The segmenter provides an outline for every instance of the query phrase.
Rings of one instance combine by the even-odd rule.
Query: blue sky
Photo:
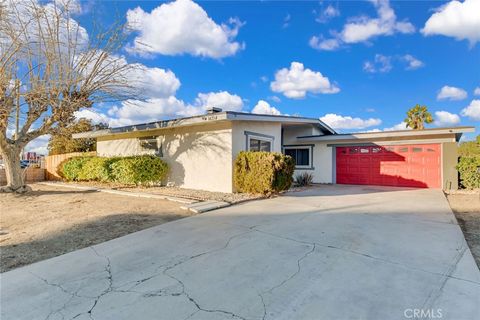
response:
[[[429,127],[467,125],[479,126],[480,118],[480,5],[480,0],[452,1],[261,1],[202,1],[178,0],[174,2],[146,1],[94,1],[80,2],[80,9],[74,18],[90,33],[93,19],[107,25],[118,18],[127,21],[132,30],[128,43],[118,54],[124,56],[129,63],[141,63],[149,76],[145,81],[153,83],[146,91],[144,101],[132,101],[110,105],[95,106],[93,111],[82,111],[78,115],[108,122],[114,126],[202,113],[207,106],[217,106],[230,110],[291,114],[320,118],[342,132],[399,129],[408,109],[416,104],[426,105],[437,121]]]

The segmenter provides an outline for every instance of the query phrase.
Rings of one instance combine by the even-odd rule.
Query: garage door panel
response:
[[[354,184],[367,184],[393,186],[416,187],[424,187],[439,188],[441,185],[440,181],[441,159],[441,148],[439,144],[431,144],[427,145],[372,146],[356,147],[337,147],[336,153],[337,157],[336,161],[337,167],[337,183]]]

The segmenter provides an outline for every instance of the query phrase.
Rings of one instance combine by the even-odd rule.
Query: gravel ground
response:
[[[467,191],[463,190],[448,192],[446,196],[453,211],[461,227],[468,244],[476,261],[477,265],[480,269],[480,190]]]
[[[121,184],[109,183],[87,182],[76,182],[72,184],[79,185],[113,189],[125,191],[137,192],[141,192],[164,195],[168,196],[198,200],[200,201],[211,200],[227,202],[233,204],[251,200],[265,198],[265,195],[255,195],[243,193],[230,193],[214,192],[174,187],[162,187],[158,186],[144,187],[126,186]]]
[[[180,204],[166,200],[140,198],[60,187],[30,184],[34,191],[22,196],[11,194],[0,194],[0,272],[4,272],[27,264],[46,259],[89,246],[170,221],[194,215],[189,211],[180,209]]]

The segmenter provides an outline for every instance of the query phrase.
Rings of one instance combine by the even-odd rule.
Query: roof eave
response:
[[[468,133],[475,132],[475,127],[454,127],[450,128],[440,128],[420,130],[412,130],[390,131],[366,133],[339,134],[328,136],[321,135],[311,136],[300,136],[296,138],[303,141],[328,141],[355,140],[369,140],[386,138],[397,137],[426,136],[425,137],[436,135],[447,134],[455,134],[456,141],[459,141],[463,133]]]

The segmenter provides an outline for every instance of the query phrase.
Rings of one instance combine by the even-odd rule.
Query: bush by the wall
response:
[[[79,173],[78,178],[79,181],[100,181],[105,182],[113,180],[111,172],[111,164],[121,158],[92,157],[85,162],[84,161],[82,168]]]
[[[57,171],[61,177],[68,181],[90,181],[113,182],[118,182],[128,184],[139,184],[153,182],[160,182],[166,175],[168,171],[168,166],[164,161],[157,157],[148,155],[125,157],[114,157],[110,158],[104,157],[75,157],[67,159],[60,164]]]
[[[142,156],[138,156],[121,158],[111,164],[111,174],[113,179],[117,182],[128,184],[138,184],[155,182],[159,182],[165,177],[168,172],[168,165],[162,160],[155,156],[146,155]]]
[[[295,164],[293,158],[280,153],[270,152],[249,152],[241,151],[236,159],[234,166],[234,183],[237,191],[241,192],[267,194],[278,192],[289,189],[292,183]]]
[[[457,169],[460,175],[460,183],[462,187],[469,189],[480,188],[480,172],[477,170],[480,166],[480,156],[473,156],[471,157],[461,157],[458,162]]]
[[[86,156],[88,157],[75,157],[69,158],[65,160],[60,163],[57,169],[57,173],[63,178],[68,181],[80,181],[80,177],[84,164],[94,157]]]

